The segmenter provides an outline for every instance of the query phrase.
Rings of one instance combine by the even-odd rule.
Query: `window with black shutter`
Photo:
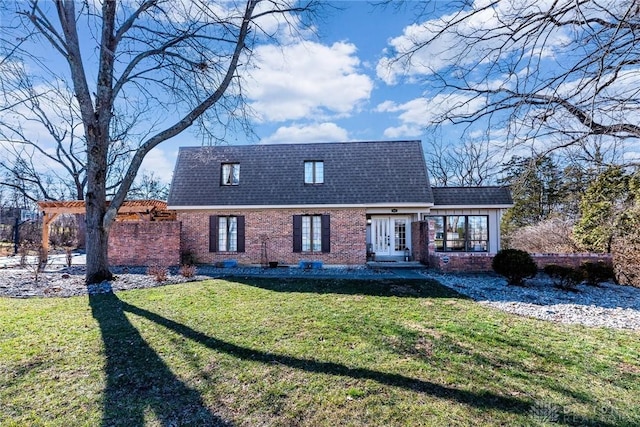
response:
[[[330,215],[293,215],[293,252],[317,252],[330,253]]]
[[[209,226],[210,230],[209,237],[209,252],[245,252],[245,220],[244,216],[224,216],[210,215]]]

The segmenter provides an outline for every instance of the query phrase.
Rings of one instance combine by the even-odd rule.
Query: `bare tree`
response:
[[[5,101],[14,107],[0,113],[0,171],[12,179],[0,181],[0,186],[10,187],[22,194],[24,198],[34,202],[41,200],[60,200],[67,199],[84,200],[87,181],[86,153],[83,124],[74,94],[64,82],[57,78],[35,85],[21,63],[12,63],[11,68],[11,90],[4,91]],[[107,164],[107,190],[112,192],[119,184],[132,150],[124,142],[116,141],[110,147]],[[79,233],[79,246],[84,248],[84,215],[79,213],[76,217]]]
[[[160,178],[156,176],[154,172],[144,172],[140,178],[135,181],[129,191],[129,199],[140,199],[147,200],[151,199],[162,200],[167,200],[169,189],[168,185],[163,183]]]
[[[285,0],[248,0],[244,2],[214,3],[202,0],[142,0],[131,2],[108,1],[79,3],[73,0],[56,0],[53,5],[33,0],[17,3],[15,12],[20,21],[15,27],[15,38],[36,36],[19,50],[23,60],[43,71],[54,72],[71,87],[82,122],[86,155],[87,284],[112,278],[108,267],[107,248],[109,230],[146,154],[161,143],[183,132],[198,120],[205,121],[210,128],[221,128],[243,114],[244,103],[240,74],[251,60],[251,47],[272,37],[281,27],[273,22],[299,21],[298,17],[316,6],[312,0],[301,3]],[[126,140],[135,150],[109,205],[107,205],[107,182],[109,153],[113,145]],[[30,52],[46,47],[59,55],[69,69],[55,70]],[[134,118],[143,124],[133,125]]]
[[[561,0],[545,2],[526,2],[514,0],[463,1],[441,13],[440,18],[427,20],[424,14],[420,23],[406,30],[404,35],[393,41],[395,52],[379,64],[386,67],[388,80],[392,81],[402,74],[424,78],[429,85],[428,98],[446,100],[433,108],[443,112],[433,124],[467,124],[485,121],[489,127],[509,128],[509,148],[519,144],[532,144],[538,153],[569,146],[577,146],[592,137],[604,137],[628,142],[640,138],[640,73],[640,3],[634,0]]]
[[[427,166],[434,185],[445,186],[477,186],[495,184],[496,177],[501,168],[502,156],[499,150],[492,147],[488,141],[474,141],[468,140],[455,144],[446,144],[439,140],[427,140],[425,149]]]

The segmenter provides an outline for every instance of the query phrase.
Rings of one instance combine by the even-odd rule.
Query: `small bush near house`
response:
[[[495,272],[507,278],[509,285],[523,285],[525,278],[529,278],[535,276],[537,272],[537,267],[530,254],[524,251],[516,249],[503,249],[498,252],[492,261],[492,267]]]
[[[197,270],[196,266],[192,265],[182,264],[180,267],[180,273],[183,277],[187,278],[191,278],[195,276],[197,274]]]
[[[162,282],[167,280],[168,276],[168,270],[166,267],[158,265],[152,265],[148,267],[147,272],[148,275],[154,277],[157,283],[158,282]]]
[[[579,267],[587,284],[593,286],[597,286],[601,283],[611,280],[615,280],[615,276],[613,266],[601,261],[597,262],[585,262]]]
[[[190,266],[196,264],[197,262],[195,254],[195,252],[191,250],[188,249],[186,250],[181,251],[180,255],[181,261],[181,265],[186,265]]]
[[[553,264],[551,264],[544,267],[544,272],[554,280],[554,286],[560,289],[577,292],[577,285],[583,282],[584,276],[581,270]]]

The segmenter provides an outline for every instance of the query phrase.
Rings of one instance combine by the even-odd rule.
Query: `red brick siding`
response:
[[[439,271],[450,272],[463,272],[492,271],[491,264],[494,254],[482,253],[431,253],[429,260],[429,266]],[[601,261],[611,264],[613,258],[608,254],[596,254],[582,253],[580,254],[531,254],[539,269],[542,270],[546,265],[555,264],[572,267],[578,267],[584,262],[596,262]],[[449,262],[445,264],[441,259],[445,256],[449,258]]]
[[[357,265],[366,263],[366,209],[265,209],[263,210],[213,211],[181,211],[177,213],[178,220],[182,222],[181,249],[193,251],[198,263],[213,263],[233,258],[242,264],[260,264],[262,242],[267,241],[267,260],[295,266],[300,260],[320,261],[329,265]],[[293,215],[320,215],[323,214],[330,215],[330,253],[293,253]],[[210,215],[243,215],[245,219],[245,253],[209,253],[209,219]]]
[[[149,265],[158,264],[167,266],[178,265],[180,261],[180,235],[181,223],[174,221],[142,222],[125,221],[113,223],[109,236],[109,261],[111,265]]]
[[[429,228],[430,222],[426,221],[420,221],[411,223],[411,236],[413,252],[413,259],[427,265],[429,261],[429,246],[430,232]]]

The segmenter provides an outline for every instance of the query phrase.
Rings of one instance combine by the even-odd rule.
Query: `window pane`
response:
[[[302,216],[302,251],[307,252],[311,251],[311,217],[307,216]]]
[[[228,251],[233,251],[233,252],[237,251],[237,217],[228,217]]]
[[[307,184],[313,183],[313,162],[306,162],[304,163],[305,171],[305,181],[303,181]]]
[[[469,240],[468,251],[487,251],[488,247],[488,216],[468,216],[468,242]]]
[[[312,232],[313,236],[312,245],[312,251],[321,251],[321,216],[312,216],[313,223],[312,221]]]
[[[395,220],[394,232],[395,236],[395,244],[394,251],[403,251],[407,247],[406,240],[406,220]]]
[[[230,185],[231,181],[230,179],[231,171],[231,166],[228,164],[223,164],[222,167],[222,183],[225,185]]]
[[[233,185],[237,185],[239,183],[240,165],[241,164],[232,164],[231,166],[232,172],[231,181]]]
[[[444,251],[444,238],[445,234],[444,221],[444,216],[436,216],[430,218],[434,220],[435,230],[435,251]]]
[[[319,161],[321,162],[315,162],[315,183],[323,183],[324,177],[323,166],[323,162]]]
[[[227,217],[219,217],[218,238],[218,251],[227,251]]]
[[[451,251],[465,251],[465,216],[446,216],[446,250]]]

